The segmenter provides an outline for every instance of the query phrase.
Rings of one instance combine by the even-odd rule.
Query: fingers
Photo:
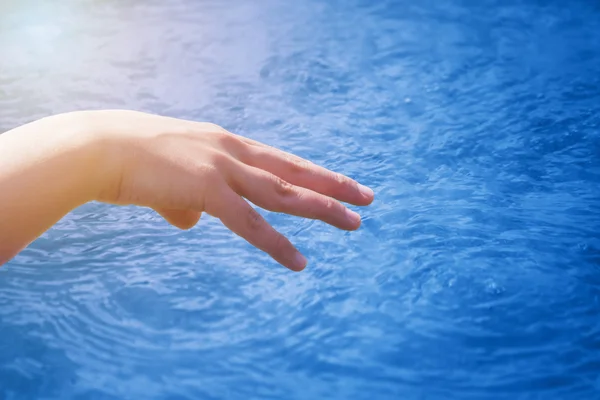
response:
[[[239,163],[234,165],[230,180],[230,186],[240,195],[262,208],[277,212],[281,212],[301,217],[321,220],[340,229],[349,230],[358,229],[361,221],[360,216],[332,198],[302,187],[293,185],[278,177],[266,171]]]
[[[201,212],[190,210],[162,209],[155,210],[168,222],[172,225],[180,229],[186,230],[193,228],[197,224],[201,217]]]
[[[267,171],[296,186],[300,186],[347,203],[362,206],[370,204],[374,198],[374,194],[372,190],[345,176],[326,169],[294,155],[245,137],[233,134],[220,127],[215,126],[221,135],[220,144],[225,152],[232,155],[245,164]]]
[[[307,261],[289,241],[266,222],[262,216],[243,199],[223,183],[219,188],[214,189],[218,191],[207,203],[207,212],[221,220],[224,225],[256,247],[268,253],[279,263],[294,271],[299,271],[305,268]]]
[[[246,145],[238,158],[243,162],[249,165],[269,172],[294,185],[306,188],[341,201],[356,205],[368,205],[374,200],[374,194],[372,190],[345,176],[314,164],[304,159],[252,140],[236,136]]]

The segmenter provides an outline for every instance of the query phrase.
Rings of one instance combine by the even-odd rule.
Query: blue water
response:
[[[269,213],[264,215],[308,256],[310,265],[302,274],[289,272],[206,216],[192,232],[177,231],[148,209],[89,204],[77,209],[0,271],[0,399],[595,399],[600,397],[600,10],[598,1],[516,0],[170,0],[68,0],[56,2],[12,1],[0,4],[0,131],[52,113],[89,108],[126,108],[218,123],[230,130],[285,149],[373,186],[377,195],[374,205],[361,210],[364,220],[361,230],[349,234],[317,222]]]

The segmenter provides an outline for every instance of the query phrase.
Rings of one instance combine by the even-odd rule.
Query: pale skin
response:
[[[233,134],[214,124],[189,121],[131,111],[107,110],[73,112],[40,119],[0,135],[0,265],[7,262],[74,208],[91,201],[98,201],[119,205],[135,205],[153,208],[171,224],[181,229],[189,229],[195,226],[204,212],[220,219],[225,226],[291,270],[299,271],[305,268],[307,261],[289,240],[275,230],[246,200],[264,209],[323,221],[343,230],[356,230],[361,224],[360,216],[342,203],[364,206],[373,202],[373,191],[349,178],[267,145]]]

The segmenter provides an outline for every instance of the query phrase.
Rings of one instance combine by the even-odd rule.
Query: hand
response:
[[[131,204],[150,207],[159,212],[168,222],[182,229],[192,228],[204,211],[218,218],[230,229],[290,269],[301,270],[306,266],[306,260],[285,237],[274,230],[243,198],[265,209],[323,221],[342,229],[351,230],[359,228],[361,218],[338,201],[367,206],[373,201],[373,191],[344,176],[327,170],[302,159],[257,142],[233,134],[214,124],[194,122],[129,111],[86,111],[70,113],[42,119],[0,135],[0,257],[0,265],[8,260],[72,209],[88,201],[95,200],[117,204]]]
[[[323,221],[340,229],[355,230],[360,226],[360,216],[342,205],[341,201],[357,205],[369,205],[373,200],[373,191],[342,175],[335,173],[292,155],[252,140],[235,135],[214,124],[193,122],[128,111],[100,111],[85,114],[100,135],[110,139],[110,181],[98,194],[97,200],[117,204],[132,204],[151,207],[161,214],[171,224],[184,229],[193,227],[204,211],[220,220],[230,229],[273,257],[276,261],[293,270],[303,270],[307,261],[285,237],[276,231],[243,198],[264,209]]]

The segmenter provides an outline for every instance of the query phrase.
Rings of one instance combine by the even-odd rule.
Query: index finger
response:
[[[334,172],[294,155],[250,139],[237,136],[249,146],[240,153],[239,160],[251,166],[262,169],[271,173],[294,185],[303,187],[347,203],[362,206],[370,204],[374,198],[374,194],[371,189],[339,173]]]

